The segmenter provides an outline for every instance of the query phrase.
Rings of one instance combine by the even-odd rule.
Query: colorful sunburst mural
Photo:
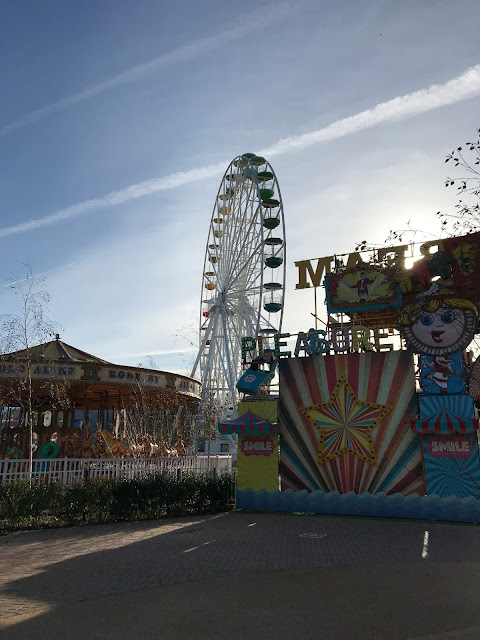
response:
[[[344,378],[339,379],[328,402],[301,408],[300,412],[308,418],[320,432],[320,437],[318,455],[318,463],[323,464],[334,458],[343,454],[350,454],[374,466],[378,465],[372,435],[373,430],[393,407],[381,404],[360,401],[352,388]]]
[[[280,470],[282,489],[350,492],[425,494],[419,437],[410,430],[410,422],[417,414],[413,357],[409,352],[392,352],[300,357],[281,360],[280,366],[280,403],[281,445]]]

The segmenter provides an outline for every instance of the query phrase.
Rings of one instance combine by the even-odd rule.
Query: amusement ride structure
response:
[[[209,227],[202,280],[199,335],[199,352],[192,371],[192,377],[198,377],[203,385],[199,415],[208,413],[220,419],[236,417],[238,395],[236,384],[242,373],[241,339],[245,336],[270,336],[281,331],[284,305],[285,263],[285,229],[282,200],[277,179],[272,168],[265,158],[248,152],[235,158],[226,169],[217,194]]]

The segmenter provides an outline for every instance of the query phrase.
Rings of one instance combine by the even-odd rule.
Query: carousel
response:
[[[32,440],[33,456],[37,458],[65,457],[74,458],[120,457],[183,455],[193,433],[192,428],[200,397],[200,383],[192,378],[176,374],[140,367],[119,366],[64,343],[57,334],[56,339],[24,351],[19,351],[3,355],[0,361],[0,458],[24,458],[29,456],[30,431],[28,409],[31,408]]]

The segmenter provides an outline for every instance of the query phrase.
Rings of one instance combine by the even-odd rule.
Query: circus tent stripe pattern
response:
[[[279,430],[279,426],[267,420],[263,420],[249,410],[239,417],[231,421],[218,422],[218,428],[220,433],[229,434],[247,435],[252,434],[258,435],[265,434],[278,434]]]
[[[284,359],[280,364],[280,403],[281,447],[280,470],[282,489],[353,492],[413,493],[424,494],[421,454],[416,435],[410,429],[410,420],[416,416],[416,403],[413,358],[408,352],[398,352],[353,354]],[[361,402],[393,407],[371,431],[376,458],[376,466],[349,453],[344,453],[319,464],[320,430],[301,412],[302,408],[329,402],[336,387],[343,377]]]
[[[433,433],[440,434],[471,433],[479,429],[479,423],[478,419],[460,418],[452,414],[447,410],[442,410],[428,419],[412,420],[411,424],[414,431],[423,434],[428,434]]]
[[[474,412],[473,399],[467,395],[448,395],[446,396],[420,396],[419,401],[421,419],[417,420],[412,420],[411,426],[414,431],[425,434],[434,433],[441,434],[464,433],[471,433],[479,429],[479,421],[474,416]]]

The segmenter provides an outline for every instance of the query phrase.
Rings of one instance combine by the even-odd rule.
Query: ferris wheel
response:
[[[284,306],[285,262],[285,229],[281,194],[274,171],[266,159],[249,152],[235,158],[227,168],[217,194],[209,227],[202,279],[199,332],[199,352],[191,374],[201,378],[202,388],[201,406],[208,404],[210,412],[220,419],[236,417],[238,394],[235,386],[242,373],[241,338],[271,335],[281,331]]]

